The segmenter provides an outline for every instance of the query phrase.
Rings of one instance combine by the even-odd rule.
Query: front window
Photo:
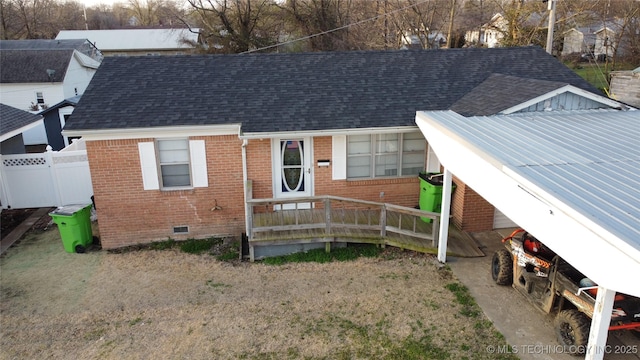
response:
[[[369,135],[357,135],[348,137],[347,146],[347,178],[351,179],[364,178],[374,178],[408,176],[418,175],[424,168],[426,148],[426,141],[420,132],[413,132],[409,133],[396,133]]]
[[[36,92],[36,100],[37,104],[42,105],[45,103],[43,93],[41,92]]]
[[[158,140],[157,144],[159,164],[161,176],[162,187],[166,188],[175,187],[191,187],[191,182],[189,157],[189,144],[187,139],[172,139],[170,140]]]

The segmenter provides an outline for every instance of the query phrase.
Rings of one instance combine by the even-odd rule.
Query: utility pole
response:
[[[85,3],[83,7],[84,11],[84,16],[85,26],[86,30],[89,30],[88,25],[86,9],[86,5]]]
[[[447,40],[447,46],[448,48],[452,48],[454,43],[453,38],[452,40],[453,32],[453,28],[455,15],[456,1],[457,0],[451,0],[451,5],[448,29]]]
[[[546,46],[546,52],[553,56],[553,39],[554,35],[555,17],[555,10],[556,0],[542,0],[547,2],[548,6],[549,14],[549,19],[547,39]]]

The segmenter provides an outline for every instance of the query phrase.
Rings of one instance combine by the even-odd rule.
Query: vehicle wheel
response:
[[[76,253],[85,253],[85,249],[86,250],[84,246],[82,245],[76,245],[75,250]]]
[[[513,263],[511,255],[508,251],[503,249],[498,251],[493,255],[491,267],[491,271],[493,280],[499,285],[511,285],[513,281]]]
[[[584,354],[588,340],[590,327],[590,319],[578,310],[573,309],[571,310],[564,310],[559,312],[555,320],[555,330],[558,341],[565,349],[568,353],[575,356]]]

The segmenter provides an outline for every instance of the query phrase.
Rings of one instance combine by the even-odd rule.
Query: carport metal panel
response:
[[[417,112],[416,122],[446,170],[454,174],[502,212],[526,229],[601,287],[595,306],[605,310],[594,315],[590,345],[604,345],[614,290],[640,297],[640,283],[636,278],[640,270],[640,111],[580,111],[549,113],[534,113],[466,118],[452,111]],[[601,354],[589,354],[589,358],[601,358]]]

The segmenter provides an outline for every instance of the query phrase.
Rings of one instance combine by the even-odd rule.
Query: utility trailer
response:
[[[597,285],[524,230],[519,229],[503,240],[506,248],[498,251],[493,256],[491,268],[492,277],[498,285],[510,285],[521,293],[537,307],[546,313],[556,313],[555,324],[556,337],[566,352],[576,355],[584,354],[588,340],[591,320],[593,316]],[[635,330],[640,334],[640,298],[618,293],[615,297],[609,330]]]

